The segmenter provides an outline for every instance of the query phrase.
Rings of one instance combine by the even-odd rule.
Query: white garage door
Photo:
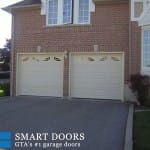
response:
[[[123,74],[124,73],[123,68],[123,55],[121,54],[99,53],[101,54],[72,54],[71,60],[70,83],[70,97],[87,98],[110,99],[121,100],[123,99],[123,83],[124,79]]]
[[[63,59],[62,55],[41,54],[25,54],[23,55],[19,55],[18,65],[18,69],[17,84],[18,85],[17,90],[17,94],[20,95],[26,95],[45,96],[52,96],[61,97],[63,94]]]

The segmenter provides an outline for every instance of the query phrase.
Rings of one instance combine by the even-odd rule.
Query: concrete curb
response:
[[[132,131],[133,127],[133,118],[134,106],[132,104],[129,106],[129,110],[128,115],[126,128],[125,139],[124,150],[132,150],[133,148],[133,129]]]
[[[135,110],[135,112],[149,112],[150,110],[150,109],[145,109],[147,110]]]

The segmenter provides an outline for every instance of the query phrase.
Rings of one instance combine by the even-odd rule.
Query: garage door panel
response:
[[[63,76],[63,56],[59,55],[43,54],[25,54],[19,56],[19,76],[18,87],[19,87],[18,91],[18,95],[28,95],[47,96],[54,96],[61,97],[62,95],[62,90],[63,84],[62,86]],[[53,58],[59,58],[59,61],[57,61]]]
[[[80,90],[73,93],[75,94],[71,95],[74,97],[78,97],[79,96],[76,96],[80,94],[80,98],[90,98],[105,99],[109,99],[120,100],[123,98],[120,96],[121,97],[117,96],[115,95],[118,95],[121,93],[114,91],[110,92],[109,95],[106,96],[106,91],[100,91],[102,92],[98,91],[95,91],[91,94],[93,94],[92,96],[89,92],[82,90],[84,91]]]
[[[73,72],[76,72],[76,69],[78,70],[77,71],[82,73],[83,72],[83,68],[85,67],[88,69],[84,70],[84,73],[103,73],[103,74],[107,73],[111,71],[113,73],[114,71],[114,73],[118,72],[119,74],[119,70],[117,68],[123,67],[120,65],[114,65],[114,67],[111,63],[111,67],[113,68],[109,68],[109,71],[108,68],[109,65],[103,66],[104,65],[99,66],[101,65],[96,65],[92,64],[94,65],[84,65],[80,66],[80,67],[74,69]],[[96,71],[99,70],[99,72]],[[88,66],[89,68],[86,67]],[[94,69],[93,67],[94,66]]]
[[[25,82],[24,80],[22,83],[24,86],[29,86],[30,85],[30,89],[33,86],[33,87],[39,86],[39,88],[42,88],[43,86],[45,89],[47,87],[50,88],[50,85],[51,87],[55,88],[55,87],[58,87],[61,86],[58,83],[60,82],[46,82],[46,81],[41,80],[39,81],[39,80],[32,80],[32,81],[30,81],[30,83],[27,81]],[[39,84],[40,83],[40,85]],[[38,81],[38,82],[37,81]],[[42,82],[42,83],[41,83]]]
[[[74,84],[74,90],[77,89],[83,88],[88,89],[90,86],[91,90],[93,87],[95,91],[97,88],[100,92],[100,90],[108,89],[113,90],[113,87],[116,91],[118,87],[119,91],[120,91],[120,86],[118,85],[116,84],[118,83],[115,83],[116,85],[111,85],[111,83],[108,83],[106,86],[106,83],[102,83],[98,84],[100,83],[97,84],[96,82],[83,82],[83,84],[78,82],[75,86]],[[80,87],[79,85],[80,83]]]
[[[86,85],[83,83],[91,83],[104,84],[105,85],[107,83],[111,84],[109,85],[115,86],[116,83],[120,84],[119,83],[123,80],[118,77],[120,76],[104,76],[98,75],[97,77],[97,74],[95,78],[93,77],[89,77],[87,80],[86,76],[70,76],[73,78],[80,78],[80,80],[76,81],[77,80],[72,80],[73,84],[74,82],[74,86],[77,85],[78,87],[78,84],[82,85]],[[112,78],[114,79],[116,80],[112,80]]]
[[[71,71],[70,78],[71,80],[70,93],[72,97],[90,98],[94,98],[115,99],[122,99],[122,93],[123,69],[123,64],[122,54],[115,54],[109,53],[111,54],[100,54],[102,55],[96,54],[76,54],[72,55],[71,62]]]
[[[36,96],[56,96],[57,98],[57,92],[55,91],[51,91],[47,89],[45,89],[42,93],[42,94],[37,91],[41,90],[42,89],[34,88],[29,91],[30,90],[22,90],[21,92],[26,94],[21,94],[23,95]],[[53,95],[48,95],[48,93],[51,93],[49,92],[53,92]],[[58,97],[59,97],[59,96],[58,95]]]
[[[106,94],[104,92],[100,92],[98,95],[97,92],[93,93],[94,94],[94,98],[93,95],[90,94],[85,91],[79,91],[81,92],[78,92],[74,93],[74,96],[72,97],[76,97],[76,95],[78,95],[80,93],[80,98],[89,98],[94,99],[92,98],[97,99],[111,99],[112,101],[112,99],[116,100],[120,100],[123,98],[121,97],[115,96],[121,93],[113,92],[112,91],[109,95],[108,94],[106,98]],[[81,93],[82,92],[82,95]]]
[[[92,93],[98,92],[98,95],[100,93],[108,92],[106,90],[110,90],[109,92],[116,91],[116,92],[120,90],[119,87],[114,87],[116,89],[112,90],[112,87],[108,87],[108,86],[107,87],[106,86],[105,87],[102,84],[103,88],[101,88],[101,86],[90,86],[90,85],[87,85],[86,88],[84,86],[82,86],[82,89],[77,87],[74,88],[74,91],[77,91],[80,92],[80,91],[88,91],[88,90],[92,90]],[[94,91],[93,88],[95,88]],[[100,88],[101,88],[101,89]],[[116,90],[117,89],[117,90]],[[88,93],[88,92],[87,93]]]
[[[92,79],[94,80],[95,79],[98,79],[96,78],[100,79],[99,77],[100,75],[101,79],[105,78],[111,79],[109,78],[111,77],[115,78],[120,79],[120,75],[116,74],[119,72],[114,73],[113,71],[112,74],[100,73],[93,73],[95,74],[91,73],[87,73],[79,72],[79,74],[71,75],[72,78],[83,78],[83,79],[88,76],[90,80],[90,77]],[[93,79],[93,74],[95,77],[94,79]]]

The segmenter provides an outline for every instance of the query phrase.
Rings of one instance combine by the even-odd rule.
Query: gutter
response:
[[[96,4],[110,4],[123,3],[128,3],[128,0],[94,0],[92,1]]]
[[[131,63],[132,65],[132,24],[130,16],[131,12],[131,1],[129,4],[129,78],[132,72]]]
[[[9,13],[12,13],[12,9],[17,9],[24,8],[37,7],[41,6],[41,4],[32,4],[30,5],[18,6],[9,7],[9,6],[1,9]]]

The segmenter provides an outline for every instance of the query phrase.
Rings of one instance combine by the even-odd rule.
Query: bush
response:
[[[1,97],[5,96],[4,90],[0,90],[0,97]]]
[[[9,79],[10,77],[10,72],[8,71],[6,72],[0,72],[0,79]]]
[[[136,96],[141,105],[145,105],[145,104],[150,102],[150,97],[149,99],[150,93],[149,95],[150,87],[150,77],[145,75],[135,74],[136,75],[131,75],[130,81],[131,83],[131,89],[132,89],[135,94],[136,92]]]
[[[10,83],[8,82],[2,82],[4,83],[0,83],[0,90],[4,90],[4,95],[2,96],[10,96]]]
[[[146,102],[145,101],[146,106],[149,106],[150,108],[150,89],[149,87],[148,98]]]

